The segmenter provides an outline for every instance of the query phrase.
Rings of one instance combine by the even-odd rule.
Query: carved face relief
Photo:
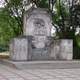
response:
[[[40,28],[45,26],[45,24],[44,20],[37,18],[34,20],[34,26]]]
[[[38,35],[39,36],[44,35],[42,36],[46,35],[46,30],[45,23],[43,19],[35,18],[33,24],[35,28],[34,29],[34,35]]]

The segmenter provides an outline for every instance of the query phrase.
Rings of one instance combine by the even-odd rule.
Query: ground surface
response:
[[[9,52],[8,51],[6,52],[0,52],[0,59],[4,59],[9,58]]]
[[[10,67],[3,65],[0,63],[0,80],[80,80],[80,69],[79,68],[77,69],[36,69],[38,70],[34,69],[36,70],[30,69],[32,70],[26,69],[20,70],[12,68],[13,67]],[[1,58],[3,58],[2,55],[3,57],[5,53],[1,53],[0,57],[1,55]],[[9,55],[8,53],[7,57]]]
[[[29,69],[20,70],[12,68],[9,67],[4,65],[0,64],[0,80],[80,80],[80,69],[48,69],[50,70],[46,69],[44,69],[40,70],[42,69],[38,70],[27,70]]]

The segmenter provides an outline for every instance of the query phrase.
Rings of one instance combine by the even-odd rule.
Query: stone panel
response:
[[[33,48],[32,48],[32,60],[49,60],[50,59],[50,56],[49,55],[50,55],[50,40],[49,37],[46,37],[46,39],[47,41],[46,42],[41,40],[40,43],[39,42],[37,43],[34,42],[35,44],[34,45],[32,40]],[[39,38],[40,38],[40,35]],[[34,41],[36,41],[34,40]],[[40,40],[40,39],[39,39]],[[42,42],[41,41],[42,41]],[[42,43],[42,44],[41,44]]]
[[[11,41],[10,46],[10,56],[11,60],[16,60],[20,61],[23,60],[27,60],[28,58],[28,42],[27,38],[15,38]]]
[[[72,40],[64,39],[62,41],[61,39],[60,46],[60,58],[63,59],[68,60],[72,60],[73,56],[73,41]]]

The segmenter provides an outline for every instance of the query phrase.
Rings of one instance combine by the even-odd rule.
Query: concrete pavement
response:
[[[0,64],[0,80],[80,80],[80,69],[34,69],[36,70],[30,69],[32,70],[28,69],[22,69],[24,70],[15,69],[11,67],[10,67]]]

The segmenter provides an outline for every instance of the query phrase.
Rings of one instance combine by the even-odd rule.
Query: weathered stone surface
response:
[[[73,41],[68,39],[63,39],[62,41],[61,39],[60,46],[60,57],[61,59],[72,60],[73,58]]]
[[[39,35],[43,36],[41,35],[45,36],[43,35],[47,36],[51,36],[51,35],[52,21],[50,16],[48,12],[46,11],[48,10],[38,8],[30,10],[24,14],[24,35],[32,35],[32,36],[36,35],[41,36]]]
[[[11,41],[10,46],[10,56],[11,60],[16,60],[20,61],[23,60],[27,60],[28,58],[28,40],[25,38],[15,38]]]
[[[37,9],[33,9],[29,11],[28,12],[27,14],[25,13],[24,17],[25,15],[24,20],[24,35],[29,36],[29,35],[33,36],[32,43],[32,47],[33,45],[32,50],[32,59],[34,59],[35,61],[35,59],[39,60],[40,58],[40,60],[45,59],[49,59],[49,52],[50,54],[49,49],[49,45],[47,48],[47,44],[50,44],[47,42],[51,41],[48,39],[48,36],[51,37],[51,34],[52,22],[51,18],[47,10],[38,8]]]
[[[45,46],[46,40],[47,42],[47,37],[45,36],[51,36],[51,35],[52,21],[48,12],[46,11],[48,10],[41,9],[37,8],[39,9],[34,9],[28,12],[30,13],[26,15],[25,13],[26,18],[25,16],[24,21],[24,35],[30,35],[34,36],[33,45],[37,48],[44,48]]]
[[[51,52],[50,57],[55,60],[60,59],[60,40],[54,40],[53,44],[51,46]]]
[[[32,49],[32,60],[49,60],[50,58],[50,51],[51,39],[50,37],[46,37],[47,41],[44,47],[40,48],[42,47],[37,48],[39,47],[36,48],[35,45]]]
[[[51,47],[51,52],[50,56],[52,59],[59,60],[72,60],[73,58],[73,41],[72,40],[64,39],[60,39],[58,40],[54,40],[54,42]]]

